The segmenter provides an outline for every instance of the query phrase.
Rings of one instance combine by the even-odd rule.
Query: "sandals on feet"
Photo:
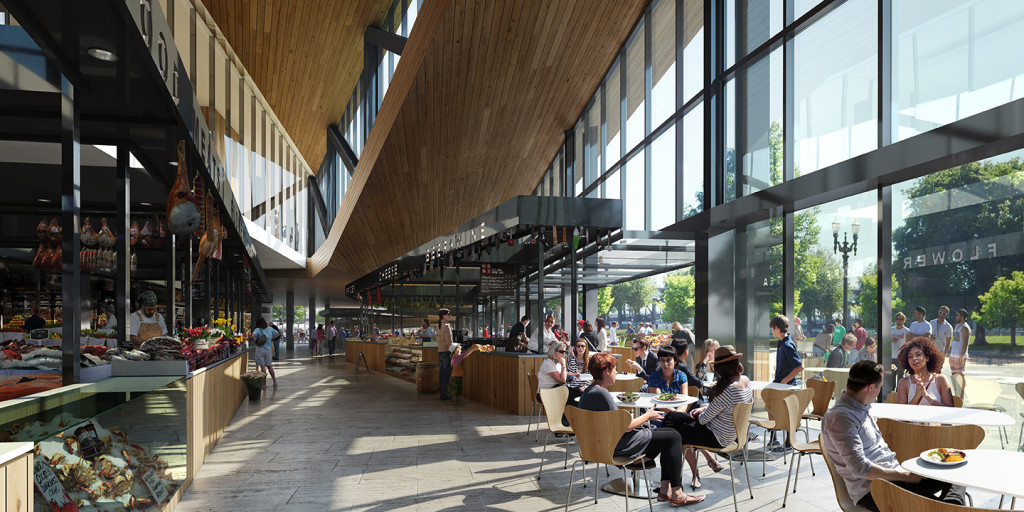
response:
[[[687,495],[683,498],[678,499],[674,499],[668,500],[672,506],[684,506],[699,503],[705,500],[706,496],[704,495]]]

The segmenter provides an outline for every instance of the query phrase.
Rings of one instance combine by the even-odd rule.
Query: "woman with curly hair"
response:
[[[951,407],[953,404],[951,387],[948,379],[940,373],[943,365],[944,357],[933,342],[924,337],[916,337],[905,343],[900,351],[898,359],[901,366],[907,369],[909,375],[901,380],[897,387],[897,403],[917,405],[930,405]]]

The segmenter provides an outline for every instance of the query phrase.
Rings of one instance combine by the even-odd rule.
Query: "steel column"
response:
[[[295,316],[294,312],[295,308],[295,302],[294,291],[286,291],[286,304],[285,308],[286,320],[286,351],[290,352],[294,350],[294,334]],[[282,355],[279,353],[279,358],[283,359]]]
[[[81,277],[80,262],[81,240],[80,236],[81,180],[80,139],[80,114],[79,95],[67,78],[62,78],[61,163],[62,227],[66,235],[62,237],[61,247],[62,253],[62,384],[68,385],[80,382],[80,320],[81,308],[76,299],[80,296]],[[74,49],[72,53],[77,61],[78,50],[77,3],[64,6],[62,20],[64,27],[64,47]]]
[[[119,346],[127,347],[130,343],[128,334],[131,299],[130,246],[129,236],[130,188],[129,151],[126,145],[120,143],[117,147],[116,164],[117,169],[116,186],[116,216],[113,229],[116,234],[115,305],[115,317],[117,321],[117,330],[116,335]]]
[[[892,188],[887,186],[878,189],[878,206],[877,217],[879,221],[877,232],[877,266],[878,270],[877,297],[878,338],[877,342],[878,360],[882,362],[885,369],[891,368],[891,351],[892,309],[891,305],[892,299]],[[892,391],[890,379],[886,378],[883,382],[883,386],[881,396],[885,396]]]
[[[176,302],[175,298],[176,276],[176,272],[177,266],[176,261],[175,240],[177,236],[169,233],[170,239],[166,255],[167,268],[166,291],[165,299],[166,308],[165,323],[168,335],[171,336],[176,336]]]
[[[538,313],[536,323],[538,330],[543,324],[545,315],[544,286],[544,240],[537,242],[538,260],[538,277],[537,281],[538,293],[538,298],[537,302],[538,308]],[[541,333],[538,333],[538,340],[542,340]],[[545,348],[539,346],[543,343],[538,343],[538,349]]]

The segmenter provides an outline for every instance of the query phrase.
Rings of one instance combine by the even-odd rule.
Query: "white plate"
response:
[[[941,462],[936,460],[932,460],[929,456],[929,453],[934,451],[939,448],[924,451],[920,455],[920,460],[933,464],[940,466],[954,466],[962,464],[967,461],[966,457],[966,453],[961,450],[947,449],[948,450],[954,450],[961,453],[964,457],[964,460],[953,462]]]
[[[655,398],[651,401],[656,404],[669,405],[680,405],[684,404],[689,401],[685,399],[669,400],[662,400]]]

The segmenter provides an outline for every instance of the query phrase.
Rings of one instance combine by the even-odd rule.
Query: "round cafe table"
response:
[[[953,466],[942,466],[924,461],[917,457],[904,461],[901,466],[908,471],[917,475],[953,484],[987,491],[1002,495],[1024,498],[1024,484],[1016,470],[1024,466],[1024,453],[1014,451],[978,449],[976,450],[963,450],[966,454],[964,463]]]
[[[956,425],[976,425],[984,427],[991,426],[1005,427],[1014,425],[1014,419],[1005,413],[989,410],[949,407],[883,403],[873,403],[870,407],[869,413],[874,419],[886,418],[895,420]]]
[[[649,489],[661,485],[643,480],[638,472],[634,471],[630,480],[625,480],[620,477],[612,480],[601,486],[602,490],[609,493],[625,496],[628,492],[629,497],[646,499],[650,493],[651,499],[655,497]],[[659,395],[651,393],[637,393],[640,397],[636,402],[630,403],[622,402],[618,396],[620,392],[611,392],[611,393],[617,407],[631,409],[634,417],[639,410],[662,407],[653,400]],[[674,408],[695,402],[698,398],[685,395],[676,395],[680,398],[680,402],[664,406]]]
[[[751,381],[751,386],[753,391],[759,391],[765,389],[788,390],[797,390],[802,388],[798,385],[792,385],[777,383],[769,381]]]

